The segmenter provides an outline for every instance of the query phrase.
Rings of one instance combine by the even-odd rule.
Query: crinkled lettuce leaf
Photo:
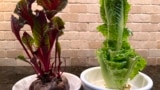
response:
[[[103,24],[98,26],[97,28],[99,32],[101,32],[105,39],[103,43],[103,45],[97,52],[98,61],[100,64],[102,72],[102,74],[106,83],[106,86],[110,88],[123,89],[123,88],[127,83],[128,79],[132,79],[137,75],[139,71],[143,70],[146,64],[146,62],[143,57],[142,57],[136,53],[136,52],[131,46],[129,43],[128,39],[131,34],[132,36],[132,32],[127,28],[126,29],[126,24],[128,16],[128,13],[130,9],[130,6],[127,0],[100,0],[100,11],[101,17],[103,21]]]

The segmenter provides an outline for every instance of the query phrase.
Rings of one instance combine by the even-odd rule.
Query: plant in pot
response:
[[[129,43],[129,36],[133,34],[132,33],[126,26],[127,19],[128,17],[128,13],[130,9],[130,5],[127,0],[100,0],[100,13],[103,23],[103,24],[98,26],[97,28],[99,32],[103,34],[105,41],[104,39],[103,45],[97,52],[96,54],[98,58],[98,61],[100,65],[100,68],[94,68],[100,70],[96,72],[93,68],[91,68],[82,72],[81,77],[84,86],[86,90],[115,90],[113,89],[120,90],[130,89],[135,90],[150,90],[153,83],[151,79],[147,77],[147,75],[138,72],[142,70],[143,70],[146,65],[146,60],[136,53],[136,52],[131,46]],[[130,85],[136,83],[140,85],[144,83],[146,84],[141,86],[144,86],[149,83],[142,76],[146,76],[148,81],[149,79],[150,87],[141,89],[136,88],[132,87],[135,85]],[[98,78],[99,73],[102,73],[103,83],[99,83],[102,81],[95,80],[100,78],[100,75]],[[100,88],[94,88],[97,84]],[[131,80],[132,80],[131,84],[128,84]],[[136,80],[133,80],[135,78],[136,76]],[[138,76],[136,75],[141,74]],[[144,80],[144,82],[141,81]]]
[[[59,36],[63,35],[64,24],[63,20],[59,17],[55,15],[62,10],[66,5],[67,4],[67,0],[20,0],[17,4],[14,13],[16,14],[11,16],[11,27],[12,31],[28,56],[28,58],[27,58],[22,55],[18,56],[18,59],[20,59],[28,63],[32,66],[36,73],[37,78],[33,81],[29,87],[29,90],[77,90],[70,87],[70,83],[68,79],[69,76],[65,74],[65,76],[61,70],[61,63],[62,65],[61,56],[61,49],[60,44],[58,40]],[[29,25],[31,30],[30,32],[25,31],[23,32],[22,29],[25,25]],[[53,62],[52,60],[51,62],[51,54],[53,47],[54,49],[55,54]],[[36,4],[35,3],[40,7],[34,10],[33,9],[33,4]],[[15,85],[13,90],[23,90],[23,85],[21,89],[16,88],[19,87]],[[24,34],[22,36],[21,33],[22,33]],[[78,87],[80,86],[75,86]]]

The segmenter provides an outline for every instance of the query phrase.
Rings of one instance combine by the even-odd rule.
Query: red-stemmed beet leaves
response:
[[[59,36],[61,36],[63,34],[64,24],[63,20],[60,17],[56,16],[55,15],[65,7],[67,3],[67,0],[20,0],[17,4],[15,9],[14,12],[18,17],[17,17],[14,15],[11,16],[11,25],[12,31],[22,46],[27,55],[29,59],[27,59],[22,55],[18,56],[18,58],[30,64],[34,69],[38,75],[38,79],[39,78],[42,80],[47,80],[46,82],[50,81],[50,77],[55,77],[60,78],[62,73],[60,69],[61,65],[61,50],[60,45],[58,41]],[[23,29],[24,25],[29,25],[32,33],[30,34],[26,31],[22,32],[22,27]],[[32,7],[33,3],[38,3],[36,4],[40,6],[44,9],[38,10],[40,9],[32,10]],[[51,54],[53,47],[55,50],[55,57],[53,62],[51,62]],[[20,32],[24,33],[22,34],[24,35],[20,35]]]

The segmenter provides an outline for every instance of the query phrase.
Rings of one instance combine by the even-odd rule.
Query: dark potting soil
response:
[[[12,87],[14,83],[23,78],[29,75],[35,74],[34,73],[34,72],[32,68],[31,67],[21,66],[17,67],[1,66],[0,69],[0,90],[11,90]],[[148,66],[141,72],[143,72],[152,78],[154,84],[152,90],[160,90],[160,66]],[[74,74],[78,76],[80,76],[80,73],[84,70],[90,67],[73,66],[69,66],[71,67],[66,67],[65,72],[68,72]],[[82,88],[81,90],[83,90]]]
[[[42,82],[42,80],[38,79],[32,82],[29,88],[29,90],[69,90],[69,85],[68,81],[66,77],[62,75],[62,77],[60,78],[53,78],[51,81],[47,82]]]

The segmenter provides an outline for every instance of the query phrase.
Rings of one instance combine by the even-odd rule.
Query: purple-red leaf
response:
[[[35,40],[35,44],[39,47],[41,44],[42,43],[44,42],[42,41],[45,34],[48,28],[48,25],[47,20],[45,16],[45,13],[42,11],[38,11],[37,9],[36,14],[36,16],[34,20],[33,33],[32,31]]]
[[[53,10],[48,10],[47,12],[46,10],[46,15],[49,20],[51,20],[57,13],[57,11]]]
[[[37,10],[35,11],[36,13],[36,17],[35,15],[36,22],[39,22],[41,24],[46,24],[47,22],[46,15],[45,17],[45,13],[46,12]]]
[[[26,32],[24,32],[22,38],[23,43],[24,43],[31,52],[32,53],[33,53],[33,49],[32,48],[34,41],[34,39]]]
[[[56,14],[63,9],[66,5],[68,1],[69,0],[49,0],[51,1],[48,0],[50,3],[45,2],[45,1],[46,0],[38,0],[40,1],[39,5],[40,4],[40,5],[46,9],[46,15],[49,20],[51,20],[55,15]],[[43,4],[41,4],[41,2],[43,3],[43,2],[44,1],[44,4]],[[47,5],[50,4],[50,6]]]
[[[22,0],[17,3],[19,4],[17,4],[14,12],[18,15],[19,15],[19,17],[23,19],[26,23],[30,25],[32,29],[33,23],[33,18],[32,20],[33,16],[31,8],[31,4],[35,1],[33,0],[27,0],[29,1],[25,0]]]
[[[22,42],[20,35],[20,31],[22,27],[23,27],[25,23],[24,24],[25,20],[24,22],[21,18],[18,19],[12,15],[11,18],[11,27],[12,31],[15,35],[16,37],[19,41],[23,48],[27,54],[30,59],[31,57],[28,52],[23,43]]]
[[[68,0],[37,0],[37,3],[43,7],[47,10],[52,10],[59,11],[63,9],[66,5]]]
[[[20,40],[20,30],[24,25],[24,23],[19,21],[17,18],[12,15],[11,18],[11,27],[12,31],[15,35],[18,40]]]

